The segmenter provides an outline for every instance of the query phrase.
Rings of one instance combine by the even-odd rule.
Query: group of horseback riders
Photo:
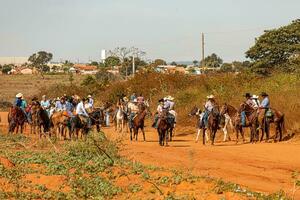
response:
[[[47,98],[44,94],[40,102],[37,97],[32,98],[31,102],[32,103],[28,104],[24,97],[22,93],[18,93],[14,102],[14,106],[21,108],[25,115],[26,115],[27,121],[30,125],[32,123],[32,119],[31,112],[32,107],[37,105],[47,112],[49,119],[56,112],[64,112],[69,118],[73,118],[77,115],[84,121],[86,122],[88,127],[91,127],[91,121],[88,113],[92,112],[94,109],[94,100],[91,95],[86,96],[88,97],[80,98],[78,95],[68,96],[65,93],[62,97],[58,97],[52,100]]]

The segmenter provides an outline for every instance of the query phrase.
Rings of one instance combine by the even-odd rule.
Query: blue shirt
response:
[[[261,108],[269,108],[270,106],[270,102],[268,97],[266,97],[262,100],[261,104]]]
[[[42,108],[47,109],[51,108],[50,107],[50,103],[49,100],[43,101],[43,100],[39,103],[41,103]]]
[[[22,105],[22,99],[18,98],[16,98],[15,101],[14,105],[18,107],[21,107]]]
[[[94,100],[91,98],[89,98],[89,102],[88,103],[90,108],[93,108],[94,104]]]

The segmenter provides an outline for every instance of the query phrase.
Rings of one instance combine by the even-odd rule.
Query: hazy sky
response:
[[[254,42],[254,38],[260,35],[264,30],[287,24],[293,20],[300,17],[300,0],[173,0],[0,0],[0,56],[28,56],[39,50],[44,50],[52,52],[56,61],[63,59],[86,61],[99,59],[101,49],[112,49],[118,46],[135,46],[147,52],[147,57],[151,59],[162,58],[171,61],[186,61],[195,59],[199,60],[201,32],[205,32],[206,40],[205,54],[215,52],[226,61],[239,60],[245,59],[244,53]]]

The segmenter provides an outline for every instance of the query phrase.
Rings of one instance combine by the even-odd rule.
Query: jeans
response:
[[[246,126],[246,115],[245,111],[242,111],[241,114],[241,122],[242,126]]]

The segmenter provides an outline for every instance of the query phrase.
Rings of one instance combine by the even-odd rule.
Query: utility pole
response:
[[[202,33],[202,46],[201,44],[202,48],[202,60],[201,58],[202,62],[202,67],[205,67],[204,56],[204,33]]]
[[[135,74],[135,56],[133,53],[132,60],[132,71],[134,77]]]

